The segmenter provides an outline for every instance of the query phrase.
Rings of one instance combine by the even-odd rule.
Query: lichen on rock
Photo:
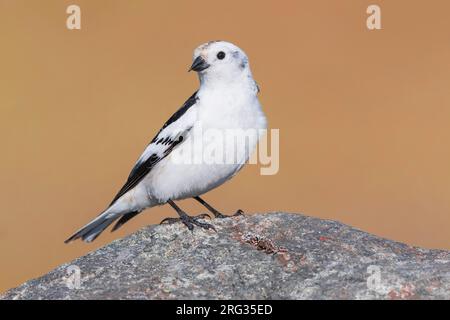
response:
[[[217,232],[196,228],[191,232],[181,224],[148,226],[129,236],[114,242],[69,263],[62,265],[40,278],[31,280],[16,288],[8,291],[0,297],[4,299],[450,299],[450,251],[421,249],[371,235],[338,222],[314,218],[299,214],[269,213],[212,220]],[[70,266],[79,272],[79,284],[70,282],[67,271]]]

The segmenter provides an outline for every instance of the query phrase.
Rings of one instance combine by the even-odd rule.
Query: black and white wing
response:
[[[197,103],[197,92],[195,92],[182,106],[178,111],[173,114],[146,148],[141,156],[137,161],[130,174],[126,182],[114,198],[110,205],[112,205],[121,197],[136,186],[152,169],[156,164],[167,156],[177,146],[185,140],[187,134],[191,129],[195,121],[196,116],[194,112],[187,112]]]
[[[196,114],[193,108],[198,100],[197,93],[194,93],[183,105],[176,113],[172,115],[155,137],[146,148],[143,153],[134,166],[125,184],[114,198],[110,205],[112,205],[125,194],[139,184],[142,180],[152,169],[156,164],[170,154],[173,149],[185,140],[186,136],[193,126],[196,119]],[[120,216],[109,217],[107,209],[96,218],[80,229],[65,241],[66,243],[81,238],[86,242],[90,242],[97,238],[107,227],[117,219],[119,219],[116,223],[112,230],[113,231],[117,229],[132,218],[136,216],[140,211],[123,212]]]

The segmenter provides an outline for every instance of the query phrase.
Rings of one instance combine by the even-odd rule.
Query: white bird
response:
[[[189,198],[196,199],[218,218],[226,217],[201,199],[201,195],[221,185],[235,175],[243,166],[256,146],[263,131],[268,125],[257,96],[259,88],[253,78],[247,56],[241,49],[231,43],[223,41],[212,41],[195,48],[191,69],[199,74],[200,88],[168,120],[146,148],[134,166],[126,182],[105,211],[66,240],[66,243],[79,238],[87,242],[91,242],[114,221],[118,220],[112,230],[112,232],[145,209],[168,203],[176,210],[180,218],[166,218],[160,223],[182,221],[191,231],[194,225],[207,229],[214,229],[212,225],[198,220],[208,215],[190,216],[177,206],[174,201]],[[191,153],[203,159],[199,153],[215,148],[223,151],[225,157],[231,155],[235,156],[236,161],[230,163],[175,161],[178,155]],[[246,148],[225,145],[220,133],[227,134],[231,129],[246,130],[250,132],[246,137]],[[216,133],[205,138],[205,132],[212,132]],[[200,139],[203,143],[195,144],[196,139]],[[241,214],[240,209],[235,214]]]

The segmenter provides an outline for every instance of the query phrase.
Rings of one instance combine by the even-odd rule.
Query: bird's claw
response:
[[[220,219],[232,217],[244,215],[244,211],[240,209],[238,209],[234,214],[230,215],[225,215],[221,213],[217,213],[215,216],[215,218],[220,218]]]
[[[192,218],[196,219],[200,219],[209,218],[207,219],[211,220],[211,216],[209,214],[205,213],[192,217]]]
[[[187,226],[188,229],[192,231],[194,229],[194,225],[198,226],[206,230],[211,229],[217,232],[213,225],[206,223],[204,223],[197,220],[211,217],[207,214],[205,213],[195,216],[183,215],[179,218],[175,218],[169,217],[164,219],[159,223],[162,224],[166,223],[168,224],[172,224],[180,221]]]
[[[245,215],[243,210],[239,209],[234,213],[233,217],[234,216],[238,216]]]
[[[206,230],[212,229],[213,230],[216,232],[217,232],[214,226],[210,224],[198,221],[198,218],[194,218],[188,217],[191,218],[187,220],[181,219],[184,224],[188,227],[188,229],[192,231],[193,229],[193,225],[199,226],[200,227]]]

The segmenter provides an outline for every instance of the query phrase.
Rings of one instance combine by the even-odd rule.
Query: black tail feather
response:
[[[97,238],[109,225],[115,221],[119,217],[106,218],[106,214],[102,214],[97,217],[66,240],[63,242],[68,243],[75,240],[80,238],[86,242],[91,242]]]
[[[111,231],[114,231],[118,229],[124,224],[137,215],[142,211],[133,211],[114,217],[107,217],[107,214],[103,213],[93,220],[88,224],[79,230],[69,238],[63,242],[68,243],[75,240],[80,238],[86,242],[91,242],[95,240],[108,226],[118,219],[119,219],[112,229]]]

